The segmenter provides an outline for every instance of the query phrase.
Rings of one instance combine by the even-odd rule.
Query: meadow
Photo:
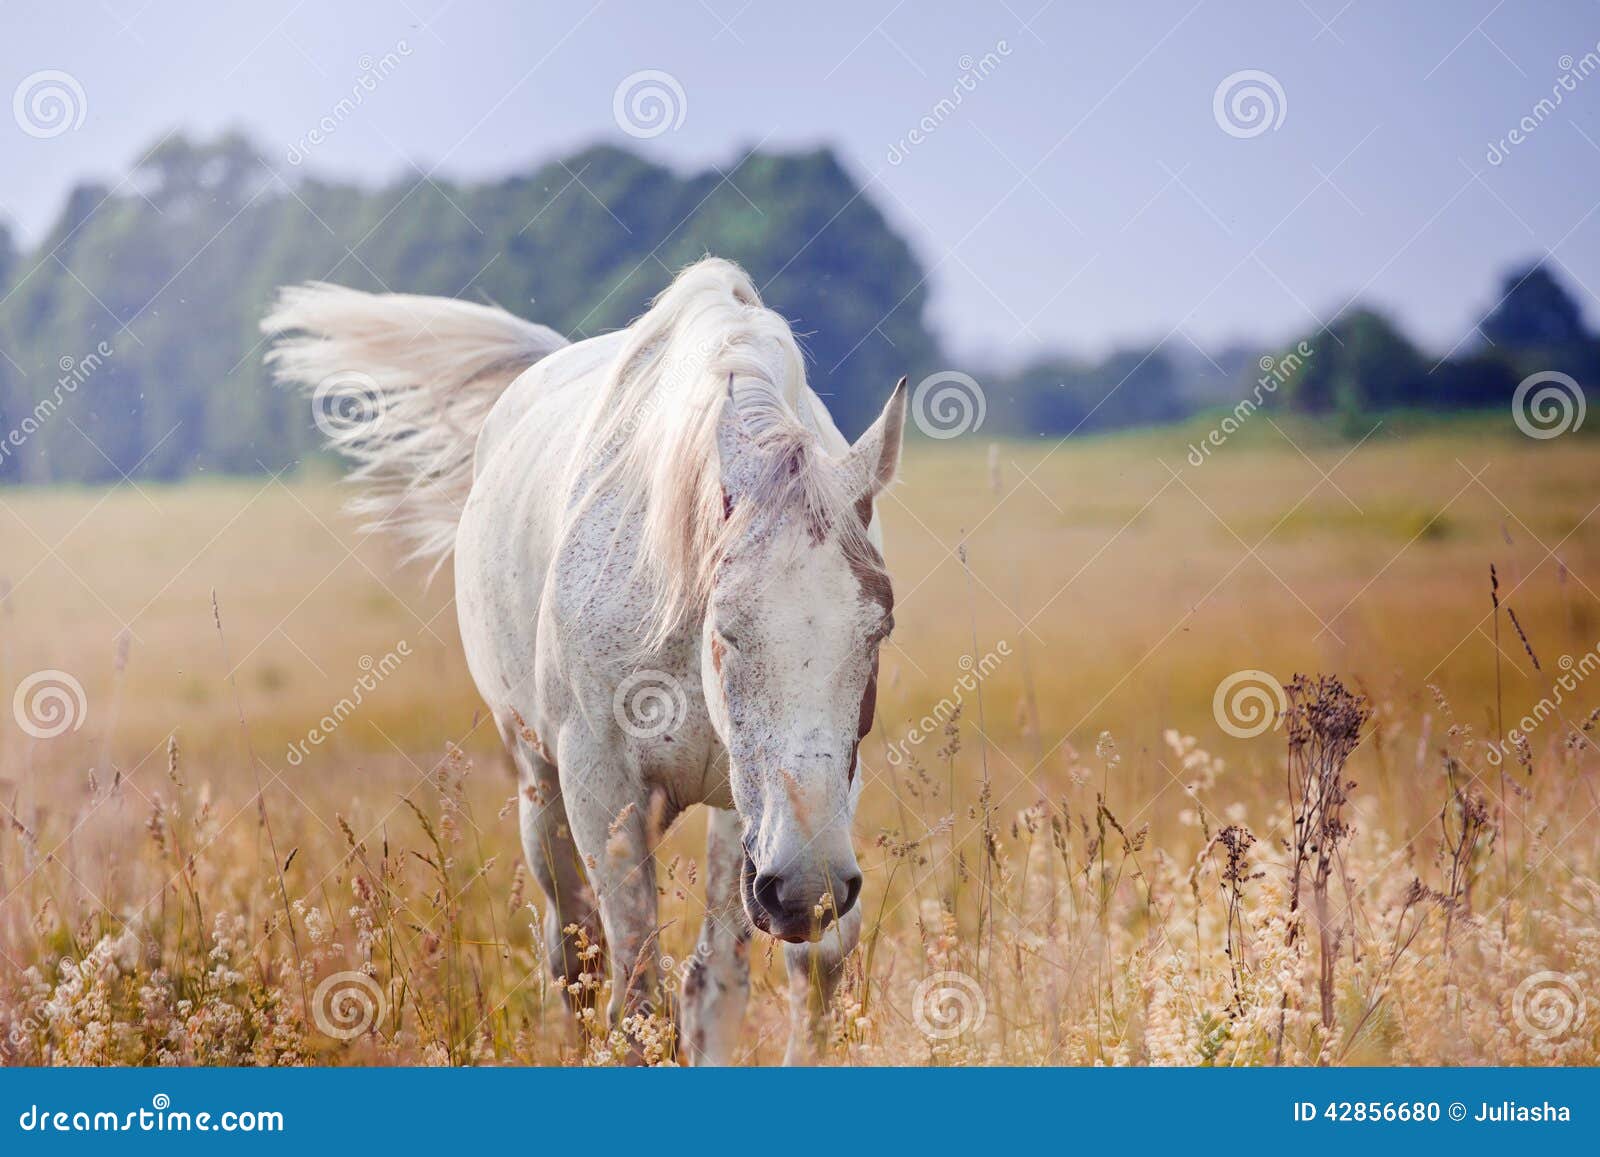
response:
[[[897,596],[857,828],[866,930],[835,1010],[825,1062],[868,1064],[1600,1064],[1600,710],[1600,443],[1583,432],[1534,441],[1499,413],[1444,423],[1391,418],[1358,440],[1324,426],[1257,416],[1208,454],[1190,454],[1211,423],[1056,443],[912,440],[901,483],[881,505]],[[0,1056],[8,1063],[580,1064],[623,1061],[638,1044],[596,1015],[575,1026],[534,934],[541,898],[520,867],[511,774],[460,657],[448,573],[428,584],[343,515],[331,468],[290,475],[0,492],[0,930]],[[691,811],[659,848],[664,984],[676,983],[702,914],[702,818]],[[781,955],[758,940],[742,1059],[768,1065],[782,1058],[787,1015]],[[676,1057],[669,1022],[646,1026],[648,1060]],[[584,977],[578,1000],[604,1008],[604,980]]]

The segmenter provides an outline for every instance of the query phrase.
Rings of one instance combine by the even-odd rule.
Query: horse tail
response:
[[[278,341],[267,359],[280,383],[297,385],[313,397],[313,416],[332,447],[353,461],[348,478],[360,485],[360,494],[348,506],[366,519],[363,529],[390,531],[410,547],[407,559],[430,559],[436,572],[453,550],[459,519],[472,482],[474,448],[481,427],[501,394],[525,369],[568,342],[554,331],[489,306],[437,297],[368,293],[321,282],[283,288],[260,327]]]

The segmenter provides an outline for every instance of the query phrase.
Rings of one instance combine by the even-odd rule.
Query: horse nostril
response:
[[[841,917],[849,912],[855,904],[859,896],[864,878],[858,870],[843,880],[844,892],[838,913]]]
[[[818,920],[823,928],[851,910],[859,897],[863,881],[860,870],[852,870],[849,874],[834,877],[832,884],[819,889],[815,880],[789,879],[775,873],[763,873],[755,876],[751,889],[753,902],[778,926],[795,932],[811,925],[814,934]]]
[[[756,877],[753,889],[754,898],[770,916],[780,916],[783,911],[781,900],[781,878],[772,874],[761,874]]]

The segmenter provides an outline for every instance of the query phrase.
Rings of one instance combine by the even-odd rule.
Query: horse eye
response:
[[[721,642],[730,649],[738,651],[740,647],[739,638],[730,632],[724,630],[718,629],[716,633]]]

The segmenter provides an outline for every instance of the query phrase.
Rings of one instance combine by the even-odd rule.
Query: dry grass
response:
[[[1183,458],[1194,429],[1096,440],[1061,449],[916,444],[886,515],[899,600],[859,824],[867,933],[837,1009],[833,1059],[865,1063],[1597,1063],[1600,1009],[1590,996],[1600,969],[1600,766],[1586,656],[1600,641],[1600,523],[1592,518],[1598,447],[1574,436],[1537,444],[1500,430],[1507,420],[1392,440],[1381,430],[1334,470],[1349,447],[1293,428],[1315,466],[1263,421],[1194,469]],[[598,1016],[576,1030],[540,954],[509,801],[513,787],[459,657],[447,581],[426,592],[338,514],[336,487],[314,479],[0,494],[1,670],[6,698],[29,672],[60,668],[82,681],[89,709],[82,728],[48,740],[0,729],[0,1057],[14,1063],[569,1063],[618,1059],[626,1051]],[[1213,717],[1213,693],[1229,674],[1331,672],[1366,703],[1348,764],[1309,720],[1235,739]],[[700,823],[692,812],[662,847],[662,954],[686,960],[701,913]],[[758,943],[745,1041],[750,1062],[779,1060],[785,1031],[781,959]],[[323,980],[348,969],[370,973],[372,988],[320,1006],[356,1016],[380,992],[385,1016],[349,1042],[309,1014]],[[1565,680],[1560,705],[1493,764],[1486,745]],[[298,761],[288,750],[366,678],[359,705]],[[669,1027],[642,1025],[649,1054],[671,1056]],[[604,987],[592,981],[582,1001],[604,1007]],[[1306,685],[1307,712],[1333,692]]]

